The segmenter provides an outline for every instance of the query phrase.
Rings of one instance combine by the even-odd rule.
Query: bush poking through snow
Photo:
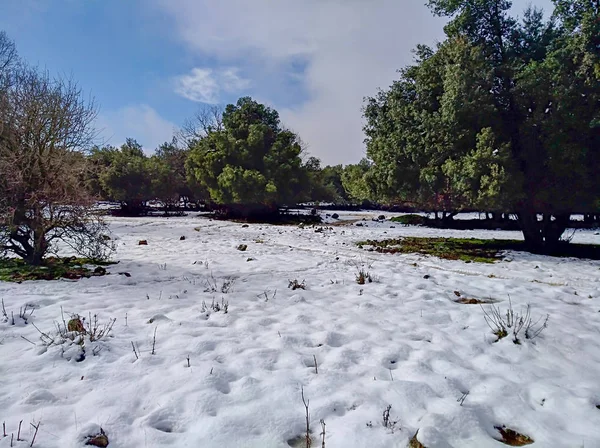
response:
[[[29,318],[34,314],[35,308],[33,305],[25,304],[25,306],[19,308],[18,318],[22,320],[25,325],[29,323]],[[16,324],[15,319],[14,312],[11,311],[10,319],[4,305],[4,301],[2,298],[0,302],[1,306],[1,311],[0,322],[6,323],[10,322],[11,326]]]
[[[500,310],[492,304],[488,312],[482,307],[484,314],[484,319],[492,331],[498,338],[496,342],[505,337],[511,332],[513,336],[513,343],[517,344],[521,344],[520,335],[524,333],[526,339],[536,339],[546,327],[550,316],[540,317],[535,323],[531,317],[531,306],[528,304],[524,313],[519,314],[514,312],[511,301],[509,296],[509,307],[504,315]]]
[[[372,283],[374,279],[370,273],[370,272],[364,270],[364,268],[361,268],[356,275],[356,281],[359,285],[363,285],[367,283]]]
[[[235,278],[231,277],[226,278],[222,282],[219,287],[219,283],[214,277],[211,272],[210,278],[205,281],[205,288],[204,292],[208,292],[213,293],[220,292],[224,294],[228,293],[233,291],[233,286],[235,282]]]
[[[16,441],[14,437],[15,436],[14,432],[11,432],[10,439],[10,445],[3,445],[12,447],[15,446],[15,442],[27,442],[21,438],[21,432],[22,428],[23,420],[21,420],[18,425],[17,436]],[[32,421],[30,424],[34,431],[34,433],[30,443],[28,446],[31,447],[34,445],[41,422],[39,420],[36,426]],[[0,435],[0,441],[5,438],[9,437],[6,431],[6,422],[3,422],[2,427],[2,432]],[[28,445],[23,445],[19,444],[19,446],[26,446]]]
[[[390,405],[389,404],[383,412],[382,419],[382,423],[384,427],[384,428],[389,429],[392,433],[397,429],[396,426],[398,422],[397,420],[393,420],[390,418],[390,414],[392,406]]]
[[[293,279],[295,280],[289,280],[288,287],[289,288],[293,290],[301,289],[304,290],[306,289],[305,280],[303,280],[300,284],[297,279]]]
[[[98,316],[90,313],[88,321],[76,314],[72,315],[68,322],[62,317],[62,323],[55,323],[56,327],[56,331],[51,334],[43,332],[33,324],[40,334],[40,339],[43,345],[47,347],[54,346],[60,346],[62,351],[61,356],[69,360],[73,358],[78,362],[84,361],[86,354],[86,342],[89,342],[92,348],[91,352],[94,357],[102,350],[103,346],[97,343],[107,338],[111,332],[117,318],[110,319],[107,323],[101,324],[98,320]]]
[[[301,395],[305,410],[306,429],[305,436],[306,448],[310,448],[312,444],[312,440],[310,434],[310,417],[309,408],[310,400],[305,400],[304,391],[302,386],[301,391]]]
[[[201,312],[204,313],[208,311],[209,309],[215,312],[221,312],[221,310],[224,314],[228,314],[229,303],[222,298],[220,305],[219,302],[213,299],[211,304],[207,306],[206,302],[204,300],[202,303],[201,308]]]

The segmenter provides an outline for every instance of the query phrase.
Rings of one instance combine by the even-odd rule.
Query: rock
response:
[[[242,251],[246,251],[247,249],[247,245],[245,244],[240,244],[237,248],[237,250]]]
[[[127,277],[131,277],[131,274],[127,272],[120,272],[117,274],[122,275],[123,275]]]
[[[107,272],[105,268],[100,266],[99,266],[95,268],[93,272],[94,275],[101,276],[106,275]]]
[[[243,223],[242,228],[247,228],[250,226],[248,224],[244,224]]]
[[[428,275],[424,275],[423,279],[424,277],[424,279],[428,279],[432,276]]]
[[[179,240],[182,241],[186,239],[186,237],[184,236],[180,236]]]
[[[148,245],[148,244],[147,240],[140,240],[138,243],[138,245]]]
[[[339,219],[339,214],[335,213],[334,212],[331,216],[331,218],[335,219]]]
[[[385,220],[385,215],[380,215],[379,214],[378,219],[382,221]]]

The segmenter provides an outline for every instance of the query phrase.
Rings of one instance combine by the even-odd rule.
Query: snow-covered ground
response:
[[[110,275],[76,281],[0,283],[0,293],[8,315],[15,314],[15,325],[0,319],[0,423],[5,421],[8,437],[0,438],[0,448],[9,447],[12,432],[15,447],[30,446],[35,426],[41,421],[34,448],[84,447],[85,436],[104,428],[112,447],[287,447],[306,430],[301,388],[309,401],[313,447],[320,447],[321,418],[326,424],[325,447],[406,447],[414,433],[425,447],[502,447],[494,427],[504,425],[532,437],[535,447],[600,447],[600,343],[600,262],[554,258],[512,252],[497,264],[469,264],[415,255],[385,255],[358,249],[355,241],[406,235],[520,238],[517,232],[447,231],[369,221],[380,213],[340,213],[345,220],[368,218],[367,226],[340,225],[317,232],[312,227],[244,225],[196,217],[172,218],[110,219],[121,263],[108,268]],[[536,339],[514,344],[509,336],[496,343],[479,306],[456,303],[456,292],[466,298],[495,299],[501,310],[507,310],[509,294],[516,312],[530,304],[534,319],[549,315],[548,328]],[[61,323],[63,316],[97,314],[101,324],[117,318],[109,337],[84,344],[86,358],[80,362],[81,346],[67,343],[43,346],[38,329],[52,337]],[[374,283],[359,286],[354,279],[361,265],[377,278]],[[576,233],[574,241],[600,244],[600,237],[589,231]],[[26,305],[36,308],[26,325],[17,313]],[[388,404],[394,428],[383,427],[382,415]],[[306,289],[289,290],[288,282],[305,281]],[[228,305],[228,312],[210,310],[213,302]],[[22,420],[21,441],[16,441],[18,424]]]

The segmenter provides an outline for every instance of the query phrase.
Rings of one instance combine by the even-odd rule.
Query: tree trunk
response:
[[[31,265],[38,266],[43,263],[43,259],[46,253],[48,246],[46,239],[46,235],[45,231],[40,229],[33,232],[34,242],[32,250],[28,255],[26,262]]]
[[[518,218],[524,237],[526,245],[531,252],[544,254],[553,252],[557,247],[561,236],[568,226],[570,217],[570,214],[566,213],[553,215],[549,214],[542,214],[542,220],[538,220],[537,213],[529,211],[519,213]]]

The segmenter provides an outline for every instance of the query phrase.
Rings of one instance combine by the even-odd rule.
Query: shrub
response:
[[[513,335],[513,343],[517,344],[521,344],[520,335],[524,333],[526,339],[534,339],[540,335],[542,331],[546,329],[549,316],[539,318],[535,323],[531,317],[531,306],[528,304],[524,313],[515,313],[512,307],[512,303],[509,296],[509,307],[504,315],[500,310],[492,304],[488,312],[482,307],[484,314],[484,319],[492,331],[497,337],[497,341],[507,336],[511,331]]]

